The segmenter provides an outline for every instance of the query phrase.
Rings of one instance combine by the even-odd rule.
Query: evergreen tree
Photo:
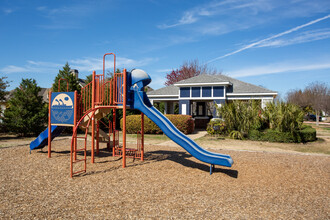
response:
[[[8,77],[0,77],[0,104],[1,102],[5,102],[5,96],[9,93],[6,90],[6,89],[9,85],[9,82],[4,80]],[[3,123],[3,110],[1,106],[0,109],[0,131],[3,131],[4,130]]]
[[[67,79],[69,82],[69,91],[72,92],[76,90],[80,93],[81,87],[80,89],[78,78],[77,80],[76,76],[71,73],[71,69],[68,63],[68,61],[63,68],[62,70],[59,70],[59,72],[55,79],[53,84],[52,87],[52,91],[54,92],[58,92],[58,82],[60,78],[65,79]],[[66,92],[67,90],[67,85],[66,81],[61,81],[60,88],[61,86],[60,91],[62,92]]]
[[[47,106],[40,95],[38,94],[41,90],[34,79],[23,79],[19,87],[15,89],[12,98],[8,102],[8,106],[4,113],[4,124],[6,128],[10,131],[20,135],[21,136],[27,136],[32,134],[37,135],[45,128],[47,120],[47,114],[48,110]]]
[[[8,77],[0,77],[0,102],[5,101],[5,96],[8,92],[7,93],[6,89],[9,85],[9,82],[4,80]]]

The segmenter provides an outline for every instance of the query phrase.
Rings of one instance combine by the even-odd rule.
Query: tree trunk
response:
[[[316,111],[316,125],[319,126],[319,118],[320,112],[318,111]]]

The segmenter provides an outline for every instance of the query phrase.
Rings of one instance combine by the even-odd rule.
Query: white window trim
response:
[[[276,95],[279,93],[228,93],[227,96],[243,96],[258,95]]]
[[[209,97],[202,97],[202,92],[204,87],[203,86],[199,86],[200,88],[200,97],[192,97],[192,87],[189,87],[189,92],[190,90],[189,97],[181,97],[181,90],[179,90],[179,97],[177,97],[181,100],[186,100],[190,99],[199,100],[206,100],[221,99],[225,99],[226,97],[226,86],[223,86],[224,90],[223,96],[221,97],[214,97],[214,87],[218,87],[220,85],[215,85],[217,86],[208,86],[206,87],[211,87],[211,96]]]
[[[176,86],[181,87],[196,86],[206,86],[221,85],[219,86],[224,85],[232,85],[232,83],[228,82],[219,82],[215,83],[194,83],[178,84],[173,84]]]

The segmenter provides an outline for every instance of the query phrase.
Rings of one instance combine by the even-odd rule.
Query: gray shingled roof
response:
[[[188,79],[177,82],[176,84],[182,84],[203,83],[219,83],[228,82],[232,84],[227,90],[227,94],[230,93],[276,93],[276,92],[265,88],[248,83],[229,77],[221,74],[222,75],[210,75],[202,74],[204,75],[199,75]],[[165,87],[148,93],[148,95],[178,95],[179,91],[178,93],[179,88],[177,86],[171,85],[172,86]]]
[[[151,91],[146,94],[150,95],[177,95],[178,97],[179,93],[179,88],[177,86],[171,85],[166,87],[165,87],[155,90]]]

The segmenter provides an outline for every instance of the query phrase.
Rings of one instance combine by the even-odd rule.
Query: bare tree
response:
[[[300,89],[298,90],[292,90],[288,92],[287,97],[287,102],[298,105],[299,106],[304,109],[305,109],[311,105],[312,104],[310,104],[305,92]]]
[[[173,84],[179,81],[186,79],[203,74],[215,75],[216,74],[222,74],[215,69],[208,67],[207,64],[199,64],[199,61],[196,59],[192,61],[185,61],[182,66],[178,69],[172,71],[166,75],[166,80],[165,85],[168,86]]]
[[[330,90],[328,85],[324,83],[318,82],[313,82],[315,83],[311,83],[309,86],[308,85],[304,91],[306,99],[307,99],[311,106],[315,111],[316,115],[316,124],[319,125],[319,117],[321,112],[323,111],[327,111],[329,105],[328,101],[329,103]]]

